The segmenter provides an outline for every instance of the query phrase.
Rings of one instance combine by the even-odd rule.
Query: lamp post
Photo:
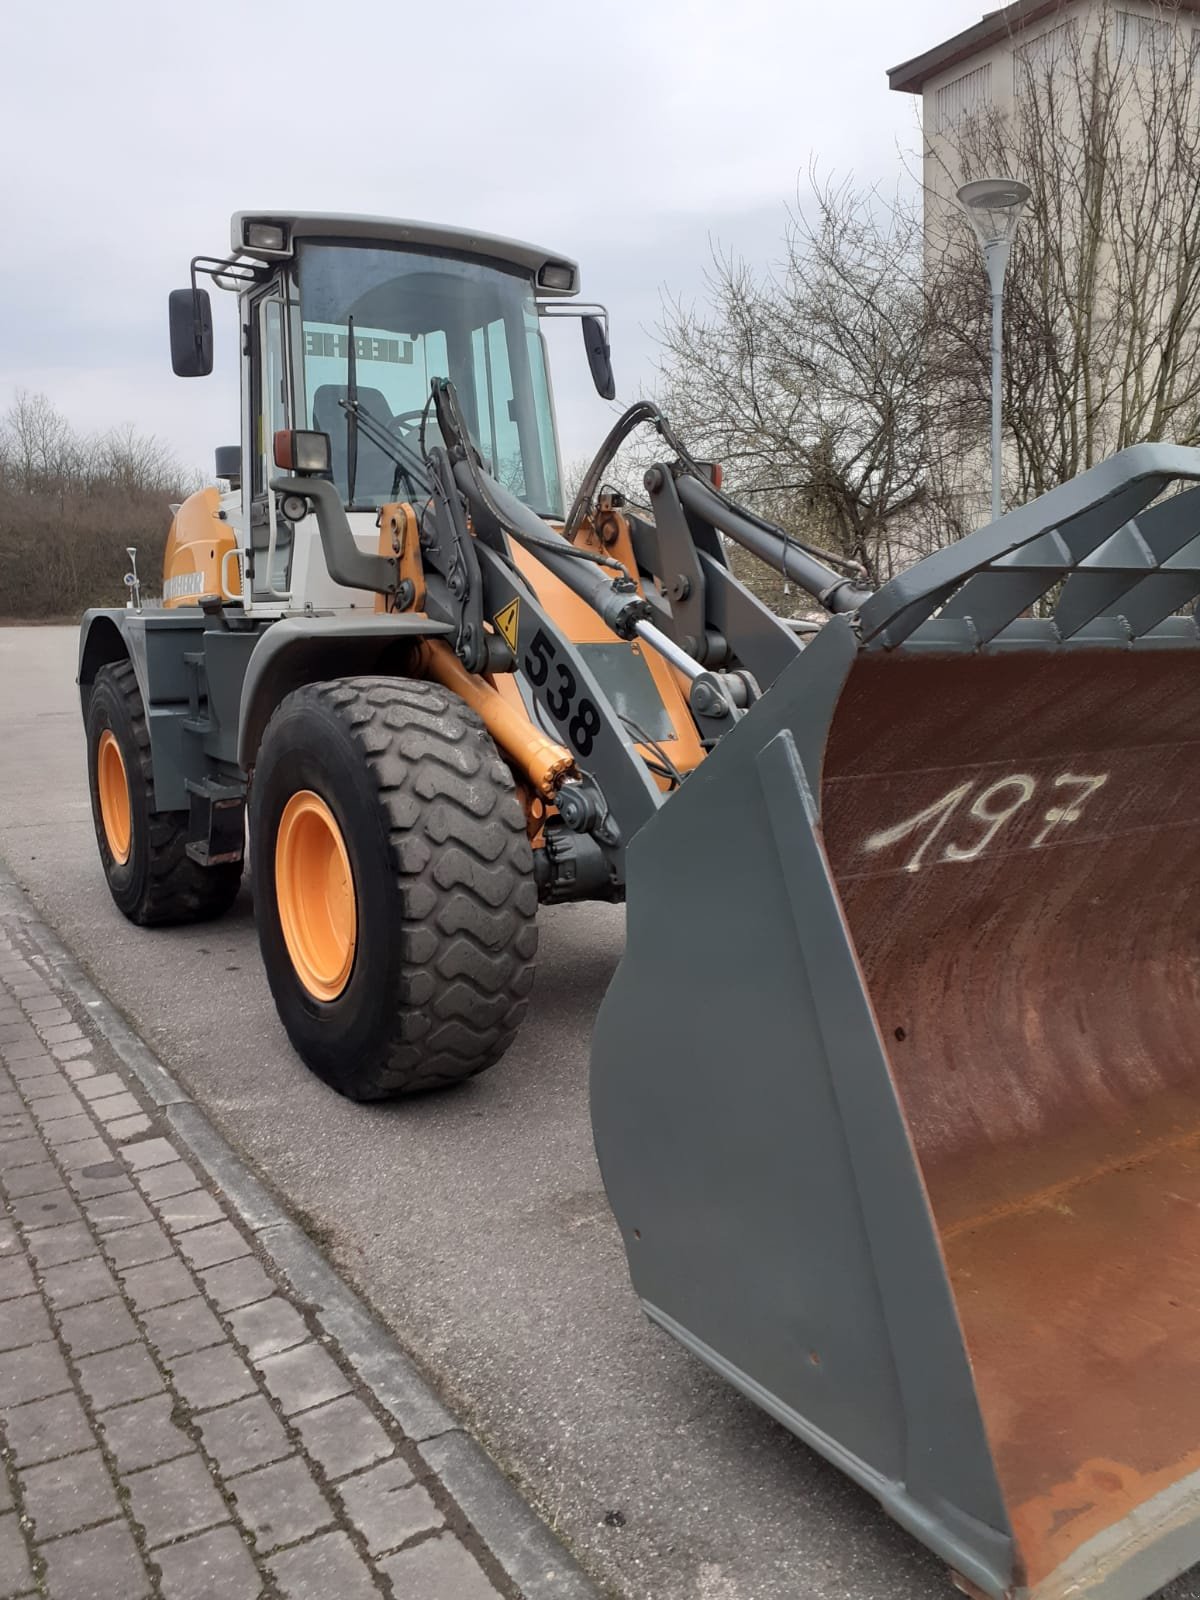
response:
[[[997,520],[1001,513],[1001,391],[1003,288],[1013,238],[1031,191],[1027,185],[1015,179],[1004,177],[975,180],[960,187],[957,194],[981,246],[991,291],[992,312],[991,359],[991,432],[992,518]]]

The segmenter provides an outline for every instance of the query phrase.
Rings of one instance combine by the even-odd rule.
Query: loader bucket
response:
[[[1200,910],[1194,865],[1200,821],[1200,637],[1193,617],[1174,614],[1200,592],[1200,489],[1159,499],[1175,480],[1200,478],[1200,453],[1147,445],[1124,454],[916,567],[872,598],[855,620],[833,619],[630,844],[627,949],[598,1018],[591,1062],[596,1147],[637,1290],[650,1316],[855,1479],[947,1561],[968,1593],[992,1596],[1144,1598],[1200,1558]],[[1023,615],[1047,591],[1059,594],[1053,618]]]

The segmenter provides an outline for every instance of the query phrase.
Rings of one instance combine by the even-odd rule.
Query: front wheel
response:
[[[284,698],[264,733],[251,788],[251,857],[257,924],[266,973],[282,1020],[295,1048],[311,1069],[343,1095],[370,1101],[445,1086],[478,1073],[496,1062],[512,1042],[527,1006],[535,968],[537,895],[524,815],[509,771],[475,713],[449,691],[428,682],[393,678],[353,678],[305,686]]]

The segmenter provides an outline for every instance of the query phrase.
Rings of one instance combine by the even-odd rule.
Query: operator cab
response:
[[[223,260],[198,256],[192,264],[192,288],[171,296],[173,367],[179,376],[205,375],[211,368],[211,314],[197,272],[238,293],[243,346],[241,477],[222,502],[226,519],[240,528],[250,607],[256,610],[372,608],[374,597],[332,584],[302,517],[290,521],[272,491],[274,435],[298,428],[328,435],[330,472],[361,548],[375,549],[379,509],[399,499],[423,505],[430,492],[423,448],[440,441],[429,404],[431,380],[450,378],[487,469],[540,517],[560,519],[563,513],[561,468],[541,318],[556,313],[583,317],[588,359],[601,394],[612,396],[604,309],[567,303],[578,291],[578,267],[567,259],[516,241],[434,225],[369,217],[238,213],[232,218],[232,254]]]

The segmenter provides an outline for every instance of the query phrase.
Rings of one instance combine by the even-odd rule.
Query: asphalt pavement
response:
[[[954,1593],[944,1568],[848,1481],[644,1320],[631,1289],[591,1145],[586,1076],[591,1021],[622,947],[623,915],[618,907],[559,907],[543,913],[539,970],[530,1021],[501,1065],[453,1094],[370,1109],[341,1100],[305,1070],[286,1042],[261,970],[248,892],[220,923],[147,932],[129,926],[110,903],[92,832],[74,669],[73,628],[0,628],[0,857],[91,976],[386,1323],[443,1397],[596,1579],[624,1600],[931,1600]],[[1163,1600],[1200,1600],[1200,1572],[1163,1590]]]

